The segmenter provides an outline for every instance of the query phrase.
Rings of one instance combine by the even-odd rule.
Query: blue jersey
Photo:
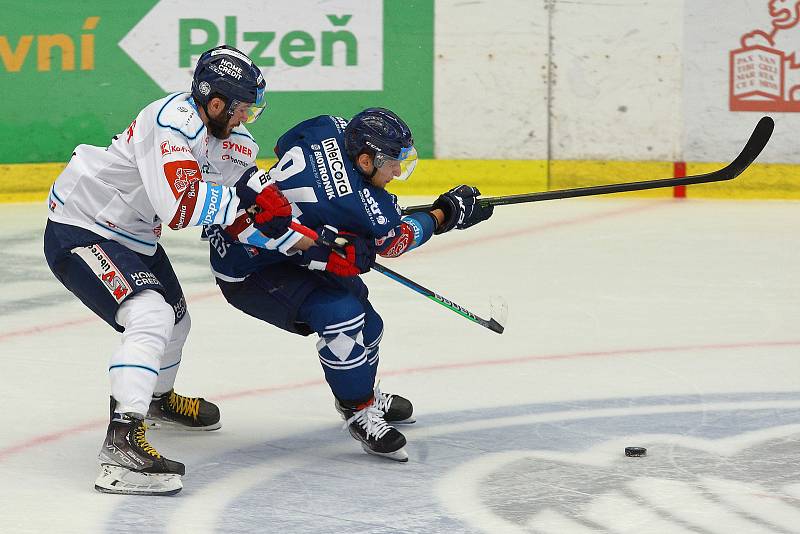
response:
[[[305,226],[316,230],[325,224],[376,241],[381,255],[396,256],[427,241],[433,231],[427,214],[401,218],[401,210],[397,203],[397,197],[369,183],[344,152],[344,130],[348,122],[340,117],[325,115],[306,120],[294,127],[279,138],[275,150],[279,160],[268,174],[292,204],[293,216]],[[226,232],[220,225],[206,228],[206,236],[210,240],[212,269],[217,277],[229,281],[238,281],[268,264],[285,261],[299,261],[299,254],[288,255],[278,250],[270,250],[237,241],[233,236],[238,232]]]
[[[401,222],[400,211],[395,196],[368,183],[344,152],[344,129],[347,123],[343,118],[325,115],[304,121],[280,137],[276,146],[276,154],[280,159],[270,172],[270,178],[276,181],[282,192],[293,205],[293,214],[305,226],[314,229],[326,224],[364,237],[376,239],[385,236]]]

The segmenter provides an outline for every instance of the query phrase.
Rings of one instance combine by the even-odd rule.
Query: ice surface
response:
[[[174,498],[122,497],[96,493],[92,488],[107,417],[107,362],[118,336],[55,282],[42,257],[43,205],[1,205],[5,225],[0,231],[0,384],[4,414],[0,440],[0,515],[3,532],[264,532],[381,533],[408,532],[663,533],[800,532],[800,336],[797,325],[800,309],[800,204],[788,202],[729,202],[626,199],[587,199],[498,207],[492,220],[472,230],[447,234],[402,258],[383,263],[484,317],[491,295],[503,295],[510,308],[505,334],[492,333],[375,272],[365,276],[375,308],[383,315],[387,329],[381,346],[381,389],[402,394],[414,401],[418,423],[401,429],[409,439],[407,465],[367,456],[342,428],[316,357],[313,339],[290,335],[229,308],[216,289],[206,265],[207,252],[196,231],[166,232],[163,242],[183,283],[194,325],[176,384],[179,392],[211,398],[222,407],[223,428],[210,434],[150,430],[149,438],[163,454],[187,463],[184,490]],[[624,446],[647,446],[646,458],[626,458]]]

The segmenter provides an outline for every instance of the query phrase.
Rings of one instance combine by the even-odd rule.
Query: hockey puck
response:
[[[646,455],[647,450],[643,447],[625,447],[625,456],[630,457],[641,457]]]

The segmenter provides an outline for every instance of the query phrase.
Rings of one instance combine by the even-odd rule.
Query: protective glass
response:
[[[259,117],[266,107],[267,104],[265,96],[265,87],[260,87],[257,89],[256,102],[252,104],[249,104],[246,110],[247,117],[244,122],[248,124],[255,122]],[[229,114],[232,115],[238,107],[247,104],[236,101],[235,100],[230,108]]]
[[[257,92],[256,102],[249,107],[247,111],[247,118],[245,122],[249,124],[255,122],[259,117],[266,107],[265,87],[258,87]]]
[[[393,158],[381,152],[376,154],[374,160],[374,164],[376,168],[380,168],[388,164],[390,170],[395,171],[395,166],[399,167],[400,173],[393,179],[400,180],[405,180],[411,175],[415,168],[418,160],[417,152],[414,146],[401,149],[400,153],[397,158]]]

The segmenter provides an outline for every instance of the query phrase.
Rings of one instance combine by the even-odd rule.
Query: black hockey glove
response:
[[[441,234],[454,229],[465,229],[488,219],[493,213],[493,206],[481,206],[477,198],[480,194],[479,189],[466,185],[460,185],[441,195],[433,204],[433,209],[441,209],[444,213],[444,221],[437,228],[434,233]]]

